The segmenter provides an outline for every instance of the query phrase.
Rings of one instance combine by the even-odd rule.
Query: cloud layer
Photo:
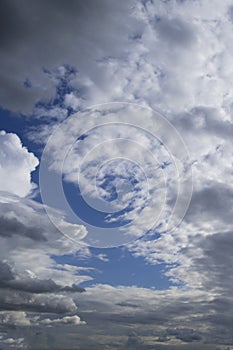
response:
[[[2,348],[27,348],[26,339],[33,350],[37,346],[57,349],[59,345],[65,349],[80,341],[83,350],[103,348],[136,349],[212,349],[217,346],[232,346],[233,303],[232,296],[232,225],[233,209],[232,170],[233,158],[232,89],[233,57],[232,42],[233,8],[231,0],[217,1],[186,0],[155,1],[71,0],[65,3],[60,0],[23,1],[11,0],[0,3],[0,75],[1,79],[0,96],[1,107],[17,114],[23,126],[26,115],[32,128],[24,133],[39,149],[56,130],[53,142],[49,144],[48,162],[54,174],[51,185],[62,165],[64,183],[76,186],[79,167],[83,167],[82,194],[96,204],[99,196],[106,201],[105,206],[120,210],[129,204],[128,210],[117,216],[111,213],[103,219],[108,223],[136,219],[136,223],[125,230],[138,239],[145,225],[153,219],[161,205],[161,194],[165,187],[162,175],[166,174],[168,194],[164,216],[155,231],[151,231],[143,238],[125,247],[136,258],[143,257],[146,264],[161,265],[174,288],[162,291],[131,286],[92,285],[84,294],[78,284],[92,279],[78,265],[79,258],[91,256],[90,250],[81,243],[90,233],[85,225],[69,220],[59,204],[57,189],[52,194],[50,186],[42,188],[54,201],[43,207],[38,201],[27,199],[35,188],[30,174],[37,169],[39,159],[21,142],[15,129],[10,134],[0,130],[0,319],[0,339]],[[182,159],[178,164],[185,184],[188,168],[193,170],[193,196],[188,212],[179,227],[171,232],[167,230],[167,219],[178,191],[174,164],[161,143],[156,142],[133,126],[95,128],[75,138],[82,119],[81,129],[95,126],[94,117],[114,116],[114,108],[103,111],[98,105],[93,114],[87,113],[86,106],[109,102],[131,102],[154,108],[164,114],[181,135],[189,151],[190,159]],[[154,212],[139,218],[140,211],[147,200],[147,188],[143,172],[131,162],[135,159],[146,163],[146,179],[150,181],[154,204]],[[182,149],[170,134],[159,130],[165,137],[174,152]],[[134,120],[140,119],[148,131],[155,126],[140,114]],[[155,172],[150,161],[149,152],[157,157],[159,173]],[[126,154],[131,163],[115,161],[122,154]],[[101,249],[98,256],[107,262],[110,258]],[[67,264],[66,257],[71,255],[77,266]],[[58,122],[66,120],[64,130],[56,129]],[[56,223],[56,227],[48,220],[46,209]],[[70,113],[79,112],[74,118],[67,119]],[[56,263],[53,256],[58,256],[63,263]],[[60,231],[75,238],[72,242]],[[139,146],[143,146],[147,152],[139,153]],[[82,327],[82,334],[77,332],[76,326]],[[68,149],[70,141],[74,142],[72,149]],[[110,143],[117,138],[125,141]],[[110,142],[98,148],[104,140]],[[86,155],[87,164],[81,164]],[[130,141],[137,140],[137,146]],[[63,154],[67,156],[63,164]]]
[[[0,131],[0,146],[1,150],[0,155],[0,190],[12,193],[21,197],[25,197],[27,195],[32,191],[35,186],[31,181],[31,172],[35,170],[39,163],[38,159],[34,155],[34,154],[28,151],[27,148],[22,145],[21,141],[17,135],[12,133],[7,133],[4,131]]]

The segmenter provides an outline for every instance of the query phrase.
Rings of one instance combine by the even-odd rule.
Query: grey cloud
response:
[[[174,118],[174,125],[181,131],[185,131],[184,136],[185,138],[185,133],[196,133],[202,134],[206,133],[219,136],[219,137],[224,139],[227,138],[232,141],[233,125],[229,120],[223,120],[220,115],[218,110],[213,107],[200,106],[196,106],[189,111],[189,113],[181,113]]]
[[[34,278],[27,279],[23,279],[13,273],[7,263],[0,261],[0,310],[7,311],[24,311],[40,313],[64,313],[76,311],[76,305],[71,297],[67,296],[67,293],[80,293],[85,291],[84,289],[76,285],[62,287],[58,285],[51,279],[46,280],[42,280]]]
[[[85,292],[85,288],[80,287],[74,284],[71,286],[67,286],[63,287],[62,286],[60,290],[63,292]]]
[[[167,329],[167,335],[172,335],[176,336],[176,338],[181,340],[185,342],[201,341],[201,337],[194,329],[186,328],[175,328],[173,329]]]
[[[93,71],[96,59],[114,54],[118,56],[126,45],[129,34],[134,31],[127,20],[132,2],[99,0],[95,1],[88,0],[84,2],[71,0],[67,3],[52,0],[46,1],[32,1],[24,0],[19,3],[15,0],[6,1],[1,0],[1,34],[0,39],[1,47],[0,74],[1,80],[0,105],[11,110],[29,113],[36,102],[42,98],[48,99],[55,95],[56,82],[49,80],[42,68],[53,68],[65,64],[77,67],[83,72],[88,71]],[[30,87],[24,82],[30,80]]]
[[[167,43],[172,46],[189,47],[195,40],[195,34],[194,30],[189,24],[182,20],[178,18],[169,19],[167,18],[162,18],[156,17],[158,18],[155,18],[154,26],[156,30],[163,41],[164,39],[165,43]]]
[[[15,280],[11,281],[5,285],[6,288],[10,288],[14,290],[23,291],[33,293],[50,293],[58,290],[59,288],[54,281],[50,279],[48,280],[42,280],[36,279],[30,278],[32,279],[19,280]]]
[[[220,183],[213,181],[198,191],[194,191],[189,209],[185,218],[188,221],[195,222],[199,217],[199,220],[205,220],[217,219],[226,224],[232,223],[233,194],[231,187],[227,184]]]
[[[216,296],[216,290],[212,291],[211,286],[206,286],[209,290],[200,294],[193,290],[188,292],[181,288],[168,291],[160,291],[145,289],[138,289],[133,287],[124,289],[121,287],[111,288],[104,286],[98,286],[91,288],[87,288],[87,293],[80,296],[79,301],[79,312],[82,318],[86,320],[88,325],[92,325],[97,332],[106,325],[110,325],[115,329],[119,329],[122,335],[123,329],[129,324],[131,329],[137,329],[137,334],[141,336],[160,337],[175,338],[186,343],[194,343],[223,344],[223,342],[232,343],[232,312],[233,302],[231,294],[232,288],[225,294],[220,292],[218,299]],[[208,262],[198,262],[197,271],[208,274],[209,267]],[[138,304],[137,308],[126,307],[125,304],[129,299],[131,304]],[[210,273],[210,280],[214,280],[214,276]],[[85,312],[91,308],[92,312]],[[207,265],[206,272],[203,271]],[[188,269],[186,273],[190,273]]]
[[[21,278],[13,273],[11,269],[7,263],[0,261],[0,288],[6,288],[18,291],[21,291],[31,293],[43,293],[66,292],[83,292],[86,290],[74,284],[71,286],[61,286],[56,283],[51,279],[46,279],[44,280],[36,278]]]
[[[14,235],[18,235],[25,236],[32,239],[32,240],[39,241],[46,241],[46,238],[44,237],[42,229],[38,227],[28,227],[15,218],[9,218],[2,216],[0,218],[0,236],[5,237],[11,237]]]
[[[45,313],[54,313],[65,314],[71,312],[76,312],[77,308],[76,304],[72,296],[85,290],[77,285],[82,279],[81,273],[77,277],[75,268],[69,269],[69,265],[59,265],[59,268],[50,256],[52,254],[58,255],[65,252],[73,252],[73,248],[50,223],[44,212],[43,206],[29,199],[20,199],[6,195],[0,205],[1,211],[1,231],[0,239],[1,243],[0,248],[2,261],[0,261],[0,308],[3,312],[7,311],[26,312],[32,312],[36,314]]]
[[[159,1],[158,5],[152,1],[118,1],[108,0],[89,1],[72,0],[67,3],[52,0],[40,2],[25,0],[19,4],[16,0],[2,1],[2,46],[2,54],[0,64],[1,87],[0,104],[5,108],[26,113],[30,113],[34,104],[41,99],[51,101],[56,93],[57,79],[47,73],[43,75],[42,68],[52,70],[62,65],[71,65],[77,72],[70,85],[74,91],[68,96],[71,101],[77,92],[78,99],[72,104],[78,107],[82,98],[89,103],[121,98],[139,101],[145,101],[150,105],[168,110],[172,107],[172,114],[178,110],[183,112],[186,107],[192,107],[196,104],[210,105],[216,96],[218,107],[228,94],[231,101],[229,92],[231,83],[223,77],[225,85],[222,84],[222,72],[225,61],[224,45],[229,41],[224,26],[219,26],[219,36],[213,39],[212,21],[225,21],[227,3],[219,7],[219,14],[211,7],[211,20],[207,22],[206,6],[200,2],[184,1]],[[217,59],[213,72],[207,72],[208,62],[222,54],[222,59]],[[216,75],[215,88],[209,94],[210,74]],[[147,29],[153,27],[152,33]],[[227,50],[226,57],[231,53]]]
[[[130,334],[126,343],[126,347],[131,349],[132,348],[136,349],[140,349],[143,343],[140,337],[134,332],[135,333]]]
[[[73,247],[61,233],[51,222],[46,214],[45,209],[41,204],[33,200],[16,198],[6,195],[2,202],[0,204],[0,238],[1,242],[0,249],[2,259],[12,260],[15,261],[9,252],[15,250],[15,255],[24,255],[23,250],[27,248],[28,254],[28,258],[32,258],[32,254],[36,254],[39,250],[45,257],[50,255],[52,251],[59,256],[62,247],[64,254],[65,250],[71,252],[79,247]],[[62,225],[67,225],[63,218],[63,214],[51,208],[52,213],[58,222],[61,222]],[[34,261],[31,259],[31,265],[34,265]],[[80,230],[85,229],[80,225]],[[54,272],[57,274],[58,270]],[[24,249],[18,249],[20,247]]]
[[[216,289],[220,292],[222,296],[229,297],[232,295],[233,281],[231,277],[232,273],[233,259],[233,234],[231,230],[227,232],[219,232],[209,236],[203,238],[199,236],[194,244],[194,252],[195,250],[195,246],[201,247],[202,251],[201,256],[195,256],[192,251],[192,268],[200,273],[203,277],[203,283],[205,287],[209,290],[211,289],[215,290]],[[233,308],[233,302],[231,307]],[[222,308],[224,305],[222,303]]]
[[[191,315],[196,315],[201,312],[205,312],[208,313],[209,304],[203,300],[201,301],[196,301],[186,297],[180,292],[180,296],[163,298],[157,295],[156,291],[149,290],[151,295],[146,297],[140,294],[140,289],[136,295],[132,295],[130,305],[138,305],[137,308],[133,307],[128,307],[129,303],[125,301],[128,292],[130,291],[125,290],[125,294],[120,297],[123,301],[119,302],[114,302],[115,295],[113,290],[112,300],[111,304],[103,295],[102,302],[99,299],[97,294],[96,299],[98,300],[94,300],[87,295],[81,295],[78,299],[80,311],[89,324],[93,318],[104,321],[111,320],[117,323],[148,324],[154,323],[167,328],[171,323],[175,326],[178,318],[182,315],[184,319],[183,326],[188,323],[192,324],[195,322]],[[86,308],[96,310],[91,314],[85,313]],[[157,298],[157,301],[152,302],[153,298]]]
[[[60,314],[65,313],[77,311],[77,307],[72,298],[64,295],[54,294],[34,294],[25,292],[21,292],[8,289],[0,289],[0,310],[7,311],[22,311],[40,313],[56,313]]]
[[[0,285],[2,281],[3,282],[5,283],[8,282],[14,278],[14,276],[10,268],[7,263],[0,261]]]
[[[115,305],[122,307],[123,307],[138,308],[139,306],[139,305],[128,302],[120,302],[122,303],[118,303]]]
[[[229,6],[228,12],[228,16],[230,21],[233,22],[233,6],[231,6],[230,8]]]
[[[16,280],[10,281],[4,285],[7,288],[15,289],[15,290],[28,292],[33,293],[43,293],[64,292],[83,292],[86,290],[74,284],[71,286],[67,286],[63,287],[58,285],[52,280],[51,279],[45,280],[36,279],[30,278],[32,279],[28,279]]]

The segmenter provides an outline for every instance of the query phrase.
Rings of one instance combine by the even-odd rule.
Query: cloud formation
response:
[[[0,155],[0,190],[12,193],[21,197],[27,196],[36,187],[31,181],[31,172],[35,170],[39,163],[38,159],[34,155],[34,154],[28,151],[27,148],[22,145],[21,141],[17,135],[12,133],[7,133],[4,131],[0,131],[0,146],[1,150]]]
[[[41,323],[42,324],[48,325],[57,324],[68,324],[75,325],[86,324],[85,321],[81,321],[79,317],[76,315],[74,316],[66,316],[62,318],[58,319],[49,319],[47,318],[42,320]]]
[[[59,132],[50,149],[51,166],[55,173],[62,161],[62,157],[78,126],[78,116],[86,115],[84,126],[93,126],[84,108],[90,105],[112,101],[127,101],[159,109],[181,134],[190,153],[190,161],[180,164],[184,176],[188,166],[192,166],[194,190],[190,207],[181,225],[171,233],[166,231],[166,216],[175,201],[175,189],[174,170],[165,151],[159,142],[152,144],[151,139],[133,128],[97,128],[79,138],[76,149],[70,151],[63,168],[64,181],[77,185],[77,169],[82,163],[82,157],[101,142],[106,135],[108,141],[117,137],[135,140],[158,157],[158,163],[168,177],[169,193],[166,204],[165,218],[154,232],[126,247],[136,257],[143,257],[150,265],[161,264],[172,285],[178,285],[164,291],[133,287],[113,287],[109,285],[95,285],[82,294],[79,284],[92,279],[76,266],[66,264],[65,256],[90,255],[90,251],[80,243],[89,234],[86,226],[68,222],[64,211],[48,208],[57,222],[57,229],[50,223],[41,204],[23,198],[29,196],[35,187],[31,180],[31,173],[37,168],[38,160],[21,142],[16,133],[0,132],[0,192],[0,223],[0,277],[1,323],[8,329],[13,325],[45,327],[55,348],[60,339],[56,327],[67,326],[66,331],[82,323],[76,313],[79,304],[81,317],[89,324],[81,336],[83,349],[97,348],[96,342],[117,348],[131,346],[139,348],[205,349],[232,344],[233,305],[232,294],[232,211],[233,205],[232,178],[233,150],[232,99],[232,39],[233,9],[231,0],[195,1],[152,1],[72,0],[66,4],[60,0],[36,1],[23,0],[20,4],[15,0],[0,3],[0,41],[1,47],[0,70],[0,104],[3,108],[28,116],[32,127],[27,135],[36,144],[44,146],[58,124],[73,112],[80,111],[76,118],[68,120],[64,132]],[[125,221],[138,218],[147,196],[144,175],[132,164],[113,162],[98,170],[97,183],[93,182],[96,166],[108,158],[118,157],[121,152],[144,159],[151,170],[150,159],[142,156],[133,146],[122,142],[95,153],[88,159],[82,180],[85,195],[95,201],[99,195],[106,200],[106,207],[119,194],[118,210],[130,203],[129,210],[117,217],[110,214],[105,220],[114,225],[118,219]],[[147,174],[152,186],[152,193],[157,200],[155,211],[160,207],[160,192],[164,187],[161,176],[152,171]],[[3,347],[24,347],[22,337],[1,336]],[[129,229],[138,238],[145,224],[153,218],[154,214],[145,216]],[[59,229],[75,237],[76,244],[60,234]],[[108,331],[112,336],[103,342],[96,334],[104,336]],[[134,179],[125,191],[125,183],[134,174]],[[54,255],[64,259],[64,263],[56,264]],[[103,262],[106,258],[102,251],[97,255]],[[153,334],[155,342],[147,338],[148,334]],[[151,125],[145,121],[145,127],[151,129]],[[112,115],[114,110],[108,110],[106,114]],[[34,118],[39,119],[34,126]],[[117,331],[122,339],[117,339]],[[57,204],[57,191],[54,196]]]
[[[79,294],[85,290],[78,285],[82,282],[91,278],[85,275],[85,269],[81,271],[77,266],[73,266],[66,264],[56,264],[51,255],[59,256],[65,253],[71,254],[78,251],[82,254],[86,255],[85,248],[75,246],[50,223],[45,213],[43,206],[35,201],[5,194],[0,200],[1,218],[0,252],[2,261],[0,261],[0,298],[1,310],[0,314],[2,329],[7,330],[14,326],[18,327],[36,325],[40,324],[40,320],[50,317],[55,317],[59,320],[57,315],[61,315],[61,320],[68,314],[77,312],[77,304],[74,300],[74,295]],[[2,337],[3,344],[7,344],[11,348],[18,348],[27,346],[17,333],[12,341],[6,340],[12,338]],[[54,211],[54,215],[58,215],[62,225],[70,229],[70,224],[61,219],[61,213]],[[70,322],[73,324],[82,324],[77,315]],[[79,227],[81,236],[84,228]],[[69,322],[69,319],[64,319],[64,323]],[[20,344],[19,339],[22,340]]]
[[[106,55],[121,55],[121,48],[126,48],[128,33],[134,32],[127,20],[127,14],[130,14],[131,1],[127,3],[102,0],[94,2],[89,0],[85,2],[72,0],[68,5],[60,1],[49,0],[38,3],[25,0],[19,7],[17,1],[5,2],[1,3],[1,47],[3,54],[1,62],[1,89],[0,102],[3,107],[15,111],[28,113],[32,110],[35,103],[42,99],[48,100],[56,94],[56,81],[50,80],[48,74],[44,74],[43,69],[53,69],[64,64],[73,66],[82,71],[90,71],[90,67],[95,64],[95,60]],[[94,65],[92,70],[95,75]],[[43,51],[47,55],[41,55]]]

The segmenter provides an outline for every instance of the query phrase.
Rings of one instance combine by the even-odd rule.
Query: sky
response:
[[[0,0],[0,7],[0,233],[0,349],[57,350],[127,350],[233,350],[233,345],[233,234],[232,229],[233,219],[233,118],[233,45],[233,0],[199,0],[69,0]]]

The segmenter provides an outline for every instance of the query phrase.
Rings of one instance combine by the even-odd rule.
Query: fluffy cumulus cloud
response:
[[[13,325],[14,326],[25,325],[29,325],[30,323],[31,322],[27,319],[26,314],[25,312],[20,312],[10,311],[8,312],[1,312],[0,315],[0,320],[1,324]]]
[[[41,323],[46,325],[59,324],[71,324],[76,325],[85,324],[85,321],[81,321],[80,319],[81,318],[76,315],[74,316],[66,316],[62,318],[58,319],[49,319],[47,318],[42,320]]]
[[[35,186],[31,181],[31,172],[35,170],[39,163],[38,159],[34,155],[34,154],[28,151],[26,147],[23,146],[20,139],[16,134],[12,133],[7,133],[4,131],[0,131],[0,190],[12,193],[22,197],[28,196]]]

